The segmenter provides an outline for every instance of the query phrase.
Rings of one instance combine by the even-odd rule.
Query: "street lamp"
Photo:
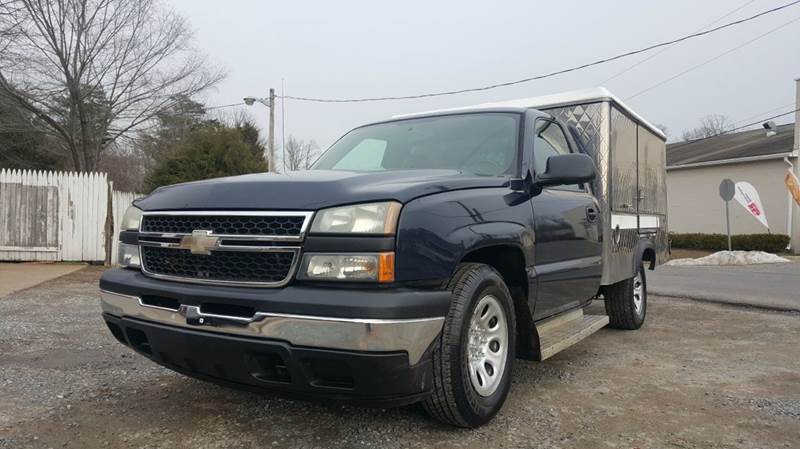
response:
[[[268,141],[269,163],[268,167],[270,172],[276,172],[275,167],[274,136],[274,120],[275,98],[275,93],[273,88],[269,88],[269,98],[260,98],[249,96],[242,99],[247,106],[251,106],[258,102],[265,106],[269,109],[269,124]]]
[[[270,106],[269,100],[270,99],[266,98],[246,97],[242,99],[246,105],[251,106],[256,102],[258,102],[268,107]]]

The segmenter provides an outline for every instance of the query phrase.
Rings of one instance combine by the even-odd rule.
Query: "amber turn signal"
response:
[[[380,253],[379,256],[378,279],[379,282],[382,283],[394,282],[395,278],[395,252],[388,252],[386,253]]]

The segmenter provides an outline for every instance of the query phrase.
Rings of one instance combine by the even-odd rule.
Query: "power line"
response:
[[[767,121],[793,114],[800,111],[800,108],[793,110],[776,115],[769,117],[761,119],[757,121],[736,127],[719,134],[718,135],[728,134],[732,132],[736,131],[752,126],[761,124]]]
[[[787,104],[764,111],[754,114],[743,119],[735,122],[734,121],[733,125],[737,125],[740,123],[751,120],[755,117],[757,117],[783,109],[794,105],[796,103],[792,102]]]
[[[800,16],[790,21],[768,31],[758,36],[717,55],[703,62],[693,66],[640,91],[633,95],[625,98],[625,100],[630,100],[663,85],[688,73],[704,66],[719,59],[744,47],[767,36],[800,20]]]
[[[693,140],[679,144],[675,144],[672,148],[673,150],[685,147],[686,146],[709,139],[732,133],[755,125],[759,125],[767,121],[786,116],[792,114],[797,113],[800,109],[799,108],[784,113],[761,119],[757,121],[736,127],[716,134],[711,136],[708,136]]]
[[[577,66],[540,75],[533,76],[513,81],[498,83],[480,87],[405,96],[394,96],[365,98],[333,99],[293,96],[285,96],[286,99],[301,101],[329,103],[351,103],[414,99],[452,95],[489,90],[552,77],[607,63],[659,48],[668,46],[691,39],[703,36],[728,28],[751,21],[766,15],[774,13],[798,4],[800,0],[796,0],[786,4],[758,13],[748,17],[727,23],[707,30],[694,33],[671,40],[652,45],[636,50],[631,51]]]
[[[644,59],[631,65],[601,82],[599,85],[603,85],[612,80],[617,78],[622,75],[650,60],[674,47],[674,45],[670,45],[665,47]],[[755,2],[757,0],[750,0],[713,21],[695,30],[695,32],[699,32],[721,21]]]
[[[769,117],[744,125],[742,125],[726,131],[720,134],[726,134],[746,128],[752,126],[761,124],[767,121],[793,114],[800,111],[800,108]]]

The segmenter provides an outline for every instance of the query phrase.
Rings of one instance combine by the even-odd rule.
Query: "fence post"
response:
[[[107,189],[108,195],[107,200],[105,228],[105,260],[104,262],[105,266],[111,266],[112,253],[114,230],[114,221],[113,214],[114,210],[113,205],[113,181],[107,181]]]

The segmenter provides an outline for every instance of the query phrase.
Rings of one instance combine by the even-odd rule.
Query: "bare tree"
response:
[[[13,34],[15,34],[17,30],[17,26],[12,19],[12,14],[17,8],[12,0],[0,0],[0,54],[2,54],[2,50],[6,47]]]
[[[7,97],[0,92],[0,168],[37,169],[63,169],[65,165],[62,154],[50,151],[51,143],[47,135],[36,127],[32,115],[26,111],[20,111],[11,103]]]
[[[70,160],[73,169],[83,171],[95,170],[103,153],[121,140],[151,126],[159,113],[169,108],[177,101],[197,94],[216,84],[223,77],[220,72],[207,70],[208,64],[190,48],[191,33],[184,18],[171,11],[161,9],[155,0],[0,0],[0,93],[6,94],[18,109],[32,114],[41,126],[57,143],[60,151]]]
[[[114,183],[113,188],[118,191],[135,192],[143,192],[144,182],[148,162],[144,153],[130,148],[111,147],[105,152],[98,165],[98,170],[107,173],[108,179]]]
[[[734,125],[730,118],[724,115],[712,114],[702,118],[698,127],[682,132],[682,140],[686,141],[715,136],[725,133],[734,127]]]
[[[317,155],[318,147],[314,140],[306,141],[297,139],[293,136],[289,136],[284,149],[286,170],[297,170],[308,169],[314,161]]]

